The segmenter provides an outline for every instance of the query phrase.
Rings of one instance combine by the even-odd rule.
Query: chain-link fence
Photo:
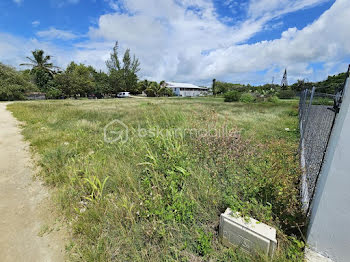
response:
[[[335,119],[341,105],[343,91],[345,84],[336,90],[335,94],[331,94],[319,93],[315,87],[311,88],[303,89],[300,95],[299,110],[300,143],[299,148],[301,165],[303,173],[301,179],[301,196],[304,212],[308,215],[311,202],[314,194],[317,181],[323,162],[329,139],[331,134]],[[350,65],[347,75],[349,78]]]
[[[321,168],[324,155],[332,127],[333,121],[335,117],[335,113],[329,109],[333,102],[334,95],[317,93],[315,86],[311,89],[305,89],[301,94],[300,100],[299,115],[300,141],[299,149],[301,160],[301,164],[303,171],[301,182],[301,190],[303,206],[304,211],[307,212],[309,207],[317,180],[317,178]]]

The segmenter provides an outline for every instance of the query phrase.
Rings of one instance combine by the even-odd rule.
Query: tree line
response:
[[[281,87],[280,85],[272,84],[268,84],[256,86],[230,83],[213,80],[212,90],[214,95],[224,95],[230,93],[226,96],[232,97],[232,99],[236,99],[241,94],[250,93],[256,96],[256,97],[267,98],[274,96],[284,99],[293,98],[305,88],[311,88],[315,86],[318,92],[323,93],[334,94],[337,89],[343,86],[347,77],[348,73],[340,73],[340,74],[329,76],[326,80],[317,82],[310,82],[303,80],[299,80],[295,83],[287,87]]]
[[[0,100],[19,100],[24,99],[26,94],[32,92],[38,92],[45,93],[47,99],[59,99],[72,97],[76,98],[81,97],[91,97],[102,98],[108,96],[114,96],[120,92],[129,92],[134,95],[144,93],[148,96],[169,96],[173,95],[171,90],[167,88],[164,81],[160,83],[145,80],[139,81],[137,74],[140,70],[140,60],[130,53],[130,49],[127,49],[120,60],[118,50],[118,43],[117,41],[110,55],[110,57],[106,62],[107,72],[96,70],[93,66],[82,64],[78,64],[73,61],[63,70],[51,62],[51,56],[45,54],[44,50],[36,50],[32,52],[32,57],[27,57],[28,62],[19,65],[32,68],[19,71],[11,67],[0,63]]]
[[[274,84],[267,84],[263,85],[255,86],[248,84],[247,85],[241,84],[236,84],[218,81],[217,82],[214,78],[212,88],[214,95],[222,95],[226,98],[231,101],[238,101],[243,94],[246,95],[242,97],[254,97],[254,100],[259,101],[264,101],[276,97],[283,99],[293,98],[296,94],[290,87],[284,86],[282,87],[278,85]]]

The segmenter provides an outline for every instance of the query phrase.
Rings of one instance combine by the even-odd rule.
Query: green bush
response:
[[[170,88],[165,88],[164,93],[163,91],[164,96],[166,96],[171,97],[175,95],[172,89]]]
[[[325,97],[321,97],[317,98],[314,98],[312,102],[313,105],[333,105],[334,102],[333,99]]]
[[[155,97],[170,96],[174,96],[174,94],[171,88],[168,88],[159,84],[156,82],[151,82],[150,84],[144,91],[148,97]]]
[[[254,102],[256,98],[255,98],[253,94],[249,93],[243,93],[240,98],[239,101],[245,103],[250,103]]]
[[[295,94],[293,90],[282,90],[277,94],[278,98],[283,99],[291,99],[296,96],[295,95]]]
[[[268,98],[268,102],[274,103],[278,103],[279,102],[279,98],[276,96],[272,96]]]
[[[228,91],[228,92],[224,94],[225,102],[230,102],[239,101],[241,94],[240,92],[236,91]]]
[[[17,100],[23,100],[25,97],[25,93],[31,91],[35,91],[36,89],[34,85],[28,81],[21,73],[16,71],[14,68],[4,65],[0,63],[0,101]]]
[[[62,91],[56,88],[53,88],[49,89],[46,93],[46,98],[49,99],[58,99],[62,97],[63,95]]]
[[[212,249],[211,244],[213,236],[212,233],[205,233],[203,230],[199,229],[198,231],[197,229],[198,236],[196,242],[195,248],[196,252],[197,253],[201,256],[204,256],[210,253]]]

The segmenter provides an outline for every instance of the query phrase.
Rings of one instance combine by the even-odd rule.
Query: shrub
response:
[[[23,100],[25,99],[23,86],[15,84],[8,85],[4,85],[0,84],[0,101],[8,101],[19,100]]]
[[[278,103],[279,102],[279,98],[276,96],[272,96],[268,98],[268,102],[274,103]]]
[[[195,247],[196,251],[200,256],[204,256],[208,254],[212,249],[211,244],[213,236],[212,233],[205,233],[203,230],[199,229],[201,230],[197,230],[198,234]]]
[[[292,90],[282,90],[278,93],[277,97],[278,95],[278,98],[283,99],[292,99],[295,95],[294,91]]]
[[[0,100],[4,101],[9,100],[22,100],[26,97],[23,95],[27,92],[36,90],[35,86],[26,79],[21,73],[17,72],[14,68],[4,65],[0,63]]]
[[[174,92],[173,91],[171,88],[165,88],[164,92],[163,93],[164,96],[166,96],[170,97],[174,96]]]
[[[242,102],[246,103],[250,103],[255,101],[255,96],[254,98],[253,94],[249,93],[243,93],[240,98],[239,101]]]
[[[62,91],[56,88],[53,88],[49,89],[46,93],[46,98],[49,99],[58,99],[62,97],[63,97],[63,95]]]
[[[225,94],[224,96],[225,100],[223,101],[228,102],[239,101],[241,94],[237,91],[230,91],[226,93]]]
[[[173,96],[174,94],[171,88],[168,88],[159,84],[156,82],[152,82],[144,91],[148,97],[154,97],[169,96]]]
[[[325,97],[321,97],[319,98],[314,98],[312,102],[313,105],[333,105],[333,103],[334,103],[332,99]]]

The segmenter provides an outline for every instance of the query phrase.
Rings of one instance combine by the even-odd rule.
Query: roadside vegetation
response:
[[[121,58],[118,52],[118,43],[117,41],[106,63],[107,72],[95,69],[92,65],[79,64],[73,61],[64,69],[58,67],[53,64],[51,55],[46,54],[43,50],[33,50],[31,56],[26,57],[27,62],[19,65],[22,67],[30,68],[22,71],[18,71],[13,68],[0,64],[0,100],[24,100],[27,94],[33,92],[39,92],[45,95],[47,99],[84,98],[82,97],[99,98],[114,97],[120,92],[129,92],[134,95],[140,94],[144,93],[152,97],[169,96],[173,95],[172,91],[166,87],[164,81],[158,83],[153,81],[139,80],[137,74],[140,70],[140,62],[136,57],[131,55],[130,49],[126,49],[125,53]],[[7,81],[9,72],[13,75],[11,81]]]
[[[26,92],[34,91],[38,90],[28,79],[25,73],[17,71],[13,68],[0,63],[0,101],[23,100]]]
[[[303,88],[311,88],[315,86],[317,93],[334,94],[337,89],[342,87],[346,79],[346,73],[342,73],[333,76],[329,76],[326,80],[318,82],[306,82],[303,80],[299,80],[295,83],[287,87],[281,87],[280,85],[272,84],[267,84],[259,86],[255,86],[238,84],[229,83],[213,80],[212,90],[214,95],[218,96],[222,96],[225,98],[225,102],[241,101],[257,102],[265,101],[276,102],[280,99],[293,99],[298,95]],[[329,105],[329,100],[324,99],[318,103]]]
[[[14,68],[4,65],[0,63],[0,101],[17,100],[25,100],[28,94],[35,92],[39,95],[45,95],[46,99],[88,98],[107,98],[116,97],[119,92],[128,92],[134,95],[138,95],[142,94],[150,97],[168,97],[174,95],[171,89],[166,87],[166,81],[157,82],[144,79],[139,79],[138,74],[141,70],[141,66],[138,58],[131,54],[130,49],[126,49],[122,57],[120,56],[118,43],[117,41],[106,63],[106,68],[105,72],[97,69],[90,65],[87,65],[73,61],[64,69],[53,64],[51,55],[47,54],[42,50],[33,50],[31,56],[22,59],[27,61],[19,65],[25,70],[18,71]],[[274,84],[268,84],[257,86],[228,83],[214,80],[209,94],[224,97],[226,102],[240,101],[243,102],[277,102],[278,99],[291,99],[296,97],[303,88],[317,86],[317,92],[333,94],[344,82],[346,77],[346,73],[341,73],[334,76],[330,76],[324,81],[315,83],[299,80],[291,86],[282,88],[278,85]]]
[[[23,135],[30,141],[32,150],[39,155],[38,165],[42,168],[39,175],[55,190],[55,198],[64,217],[71,228],[71,241],[67,246],[68,258],[75,261],[270,261],[259,254],[249,255],[235,249],[223,247],[218,238],[219,215],[228,207],[277,228],[279,245],[273,261],[303,261],[303,244],[301,236],[304,221],[300,211],[298,196],[299,164],[296,154],[298,145],[297,116],[297,105],[295,101],[240,103],[224,103],[222,98],[179,99],[169,98],[140,98],[121,100],[76,100],[46,101],[12,104],[8,107],[23,124]],[[129,129],[127,143],[111,143],[104,142],[104,126],[116,119],[123,121]],[[210,129],[210,135],[196,131]],[[122,130],[124,126],[116,125],[114,131]]]

